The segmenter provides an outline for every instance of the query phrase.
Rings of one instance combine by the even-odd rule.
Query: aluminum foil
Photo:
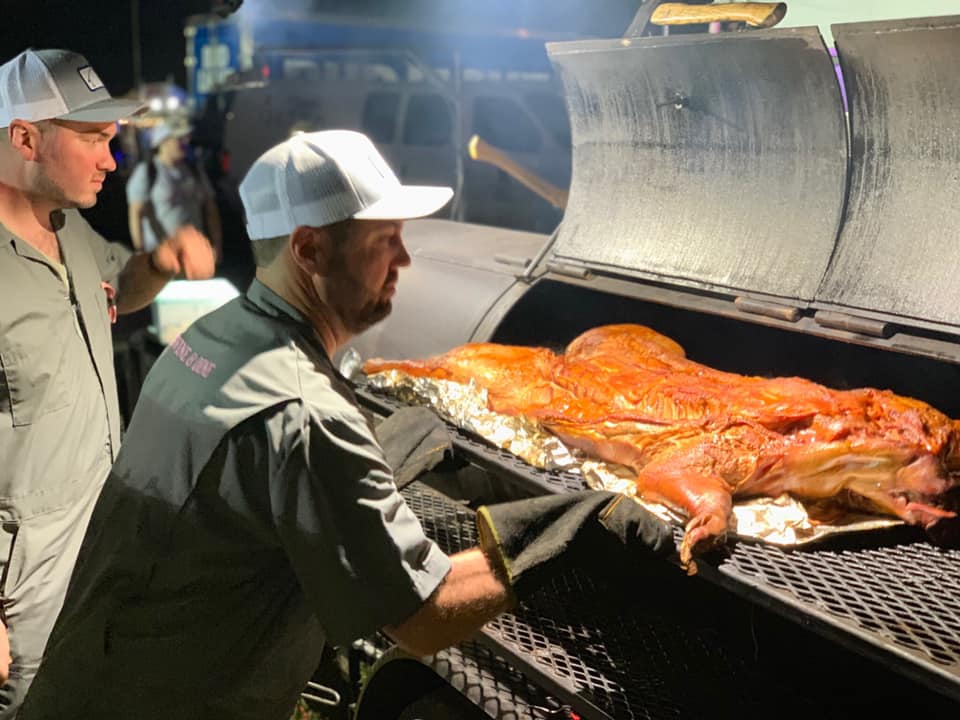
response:
[[[468,385],[430,378],[416,377],[392,370],[368,376],[368,387],[388,394],[405,403],[428,406],[451,423],[486,440],[497,447],[508,451],[537,468],[582,474],[587,487],[619,492],[632,497],[643,506],[666,521],[682,526],[687,518],[681,509],[650,502],[637,497],[633,471],[629,468],[593,459],[574,448],[570,448],[535,421],[528,418],[500,415],[488,409],[486,390],[472,383]],[[804,545],[841,534],[874,530],[904,524],[901,520],[847,511],[839,512],[836,505],[809,507],[787,495],[774,498],[760,498],[735,502],[730,533],[742,539],[755,540],[786,547]]]
[[[557,437],[547,432],[536,422],[526,418],[501,415],[488,410],[487,391],[472,383],[468,385],[429,378],[414,377],[392,370],[370,376],[368,383],[371,388],[384,391],[406,403],[428,406],[457,427],[476,434],[496,446],[510,452],[535,467],[548,470],[576,471],[584,458],[567,448]]]

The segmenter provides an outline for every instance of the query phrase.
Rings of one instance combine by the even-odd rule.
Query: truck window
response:
[[[452,131],[452,120],[449,106],[443,96],[436,94],[415,94],[410,96],[405,118],[403,141],[405,145],[420,146],[440,146],[450,144]]]
[[[400,96],[398,92],[371,92],[367,97],[364,104],[362,119],[362,130],[375,143],[388,144],[393,142],[395,134],[395,124],[397,116]]]
[[[541,148],[542,140],[538,129],[517,102],[510,98],[491,96],[479,96],[474,100],[473,132],[489,143],[499,148],[514,152],[537,153]]]

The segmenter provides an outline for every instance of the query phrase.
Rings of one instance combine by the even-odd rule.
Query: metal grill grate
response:
[[[870,709],[889,710],[893,704],[956,710],[951,699],[917,688],[915,678],[955,698],[960,697],[960,611],[960,552],[939,550],[916,540],[882,548],[834,549],[788,552],[773,547],[741,543],[729,549],[729,556],[701,561],[701,579],[684,577],[673,567],[646,568],[617,579],[589,577],[577,572],[564,573],[515,612],[506,614],[485,626],[483,640],[586,717],[641,718],[720,716],[762,717],[772,712],[824,717],[842,717]],[[444,550],[454,553],[475,544],[472,512],[417,484],[403,491],[408,502]],[[821,631],[826,638],[803,631],[764,610],[768,608]],[[750,596],[759,606],[743,602],[736,596]],[[831,697],[829,710],[822,705],[822,697]]]
[[[942,679],[928,678],[934,685],[960,698],[960,551],[940,549],[916,539],[887,547],[847,549],[818,549],[788,552],[777,548],[741,543],[717,568],[720,575],[741,584],[755,588],[771,599],[813,615],[886,651],[892,650],[909,655],[925,671]]]
[[[551,711],[560,706],[522,674],[486,647],[476,642],[469,641],[436,654],[430,663],[435,672],[491,717],[501,720],[545,720],[553,716]]]
[[[817,705],[771,677],[759,677],[751,657],[755,647],[745,645],[745,618],[738,623],[739,635],[726,635],[710,625],[713,616],[701,613],[700,603],[714,603],[710,587],[701,582],[692,603],[678,602],[673,589],[676,584],[694,582],[665,565],[662,578],[654,569],[645,569],[650,586],[659,589],[654,593],[636,593],[637,588],[617,586],[576,572],[565,572],[513,613],[503,614],[484,628],[480,640],[586,718],[654,718],[716,716],[762,717],[788,697],[790,707],[803,708],[809,714],[817,713]],[[445,551],[454,552],[472,546],[475,539],[472,514],[429,489],[413,485],[403,491],[409,505]]]

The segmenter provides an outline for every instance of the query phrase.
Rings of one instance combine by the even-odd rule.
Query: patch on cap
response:
[[[104,87],[104,85],[102,81],[94,70],[90,64],[82,67],[78,68],[78,72],[83,81],[90,91],[95,91]]]

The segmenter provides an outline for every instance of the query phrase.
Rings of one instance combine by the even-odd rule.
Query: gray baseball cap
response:
[[[38,50],[28,49],[0,66],[0,127],[7,127],[15,118],[32,122],[49,119],[58,119],[89,122],[108,122],[138,114],[148,107],[138,101],[113,98],[84,56],[65,50],[56,49]]]

